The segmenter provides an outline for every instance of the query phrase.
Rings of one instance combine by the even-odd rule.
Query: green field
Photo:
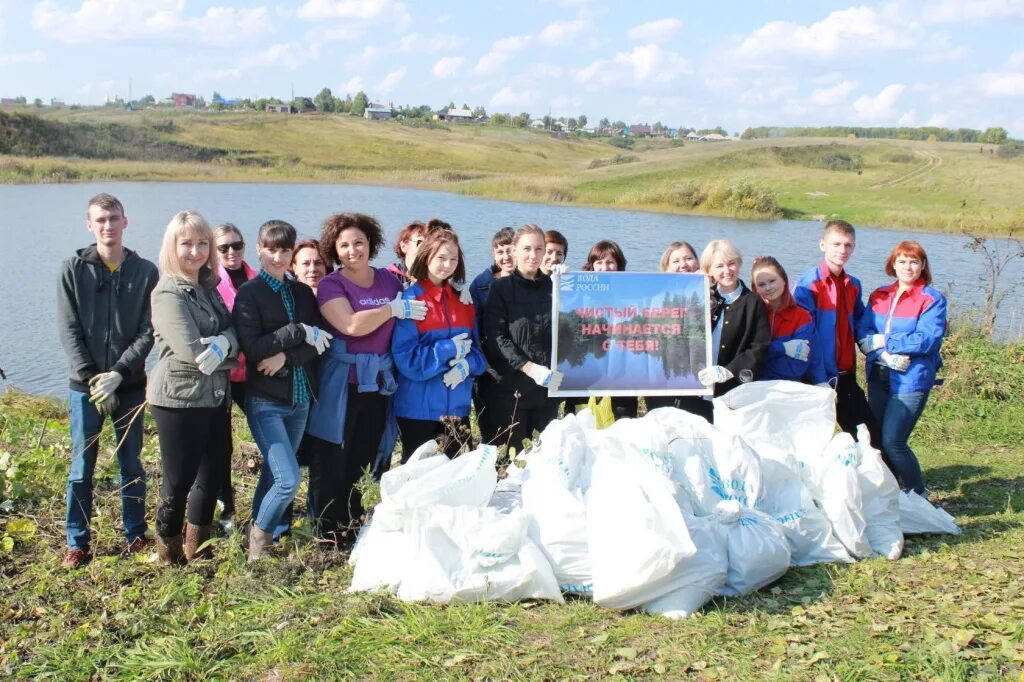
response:
[[[485,126],[414,127],[396,122],[374,122],[347,116],[314,114],[296,115],[85,109],[43,109],[44,121],[96,125],[120,124],[172,144],[208,151],[217,158],[200,162],[141,157],[129,147],[104,157],[0,155],[0,182],[60,182],[94,180],[324,182],[350,182],[419,187],[492,198],[703,214],[806,219],[841,216],[857,224],[924,230],[1006,234],[1024,224],[1024,156],[1000,159],[987,145],[867,139],[792,138],[722,142],[638,141],[633,149],[614,147],[609,139],[559,139],[543,132]]]
[[[61,568],[65,480],[70,452],[65,411],[57,402],[10,393],[0,397],[0,676],[6,679],[105,680],[507,679],[878,680],[1024,680],[1024,391],[1024,344],[992,346],[973,328],[958,326],[944,348],[946,384],[935,392],[913,439],[935,500],[956,516],[963,535],[909,538],[903,558],[790,570],[776,585],[739,599],[717,599],[691,620],[673,621],[642,614],[613,612],[582,601],[554,604],[407,605],[385,595],[346,595],[351,573],[344,556],[316,551],[305,524],[296,527],[293,540],[270,559],[247,566],[242,546],[232,538],[214,540],[215,559],[180,568],[160,568],[146,558],[120,559],[118,476],[107,433],[96,478],[95,562],[73,573]],[[236,488],[243,517],[257,480],[250,456],[237,452],[234,464]],[[151,511],[159,483],[156,438],[149,424],[144,451]],[[240,421],[235,435],[247,437]]]

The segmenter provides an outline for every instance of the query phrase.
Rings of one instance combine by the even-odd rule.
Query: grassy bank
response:
[[[1001,235],[1024,224],[1024,210],[1017,199],[1024,185],[1024,156],[1003,159],[977,144],[877,140],[798,138],[711,143],[640,139],[630,150],[614,146],[609,139],[559,139],[542,132],[484,126],[415,127],[396,122],[373,122],[347,116],[217,113],[139,112],[99,109],[55,109],[42,114],[47,125],[62,126],[79,144],[60,156],[36,156],[56,147],[42,142],[7,148],[36,150],[0,155],[0,182],[56,182],[116,180],[189,181],[352,182],[418,187],[500,199],[617,207],[695,214],[812,219],[840,215],[859,224],[937,231],[970,231]],[[99,140],[92,140],[82,131],[91,126]]]
[[[276,558],[247,567],[242,547],[232,539],[215,540],[215,559],[175,570],[115,557],[120,544],[117,475],[108,435],[97,474],[96,561],[75,573],[61,569],[63,498],[69,446],[64,408],[52,401],[11,393],[0,398],[0,498],[0,676],[18,679],[240,679],[283,680],[356,678],[395,679],[770,679],[779,680],[1020,679],[1024,665],[1024,455],[1024,345],[991,346],[969,329],[955,331],[946,348],[947,384],[936,391],[912,441],[923,462],[929,487],[964,528],[961,537],[910,538],[903,559],[790,570],[775,586],[740,599],[717,599],[695,618],[677,623],[641,614],[610,612],[587,603],[429,606],[404,604],[384,595],[345,595],[351,572],[342,557],[319,554],[311,545],[304,525]],[[240,509],[245,510],[257,479],[248,456],[237,453],[234,466]],[[150,477],[150,510],[159,481],[155,434],[148,427],[144,457]]]

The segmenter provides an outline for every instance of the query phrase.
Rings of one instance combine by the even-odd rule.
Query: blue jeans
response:
[[[925,488],[921,468],[916,456],[909,446],[908,440],[927,403],[929,391],[924,391],[905,393],[891,393],[889,379],[890,368],[877,366],[872,368],[872,374],[868,382],[868,403],[880,426],[882,446],[887,455],[902,488],[924,494]]]
[[[93,479],[99,448],[100,433],[105,419],[89,400],[89,393],[71,390],[69,399],[70,428],[72,444],[72,457],[66,492],[66,531],[68,548],[86,549],[90,543],[90,521],[93,509]],[[140,457],[143,440],[143,406],[145,399],[145,389],[141,386],[117,392],[120,403],[112,417],[116,438],[116,455],[120,468],[120,486],[122,517],[126,539],[130,542],[145,535],[147,528],[145,513],[146,481]]]
[[[293,405],[255,395],[248,395],[246,401],[246,416],[250,429],[263,457],[259,479],[253,500],[253,522],[263,531],[273,533],[275,540],[290,530],[290,523],[286,525],[281,521],[286,508],[293,500],[300,484],[300,473],[296,453],[305,430],[309,411],[309,402]]]

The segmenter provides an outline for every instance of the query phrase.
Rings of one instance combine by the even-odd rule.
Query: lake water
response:
[[[427,191],[348,185],[151,183],[99,183],[93,184],[0,186],[0,231],[6,244],[0,251],[0,364],[9,378],[0,384],[35,393],[62,396],[67,391],[66,362],[55,328],[56,284],[61,260],[92,241],[84,226],[87,199],[103,190],[115,194],[124,203],[129,221],[124,243],[155,263],[166,223],[179,209],[198,209],[212,224],[229,221],[238,225],[246,236],[248,261],[255,263],[254,238],[259,224],[272,217],[289,221],[305,236],[317,236],[321,221],[331,213],[357,211],[377,216],[390,239],[410,220],[440,217],[451,223],[460,234],[471,277],[484,268],[490,261],[489,239],[499,227],[534,223],[563,232],[570,242],[569,265],[579,267],[593,242],[603,238],[615,239],[625,251],[629,270],[654,271],[663,248],[672,240],[687,240],[700,249],[713,238],[730,237],[746,257],[744,280],[748,280],[750,259],[757,255],[774,255],[784,264],[793,279],[819,261],[820,223],[791,221],[754,221],[495,201]],[[882,270],[888,253],[897,241],[908,236],[919,240],[928,252],[937,286],[949,292],[960,309],[979,305],[983,295],[980,280],[985,271],[980,256],[966,250],[963,237],[859,228],[857,249],[848,269],[861,278],[866,292],[889,281]],[[1004,334],[1020,335],[1023,322],[1018,298],[1010,297],[1001,312],[1000,328]],[[1004,273],[1005,283],[1024,280],[1024,266],[1018,261]],[[395,259],[388,243],[374,264],[383,266]]]

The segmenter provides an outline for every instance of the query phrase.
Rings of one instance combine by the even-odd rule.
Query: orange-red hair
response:
[[[922,270],[919,278],[924,284],[928,285],[932,283],[932,277],[926,253],[922,246],[917,241],[911,240],[904,240],[897,244],[890,254],[886,262],[885,269],[885,273],[890,276],[895,277],[896,275],[894,265],[896,258],[900,256],[906,256],[918,259],[922,265]]]

